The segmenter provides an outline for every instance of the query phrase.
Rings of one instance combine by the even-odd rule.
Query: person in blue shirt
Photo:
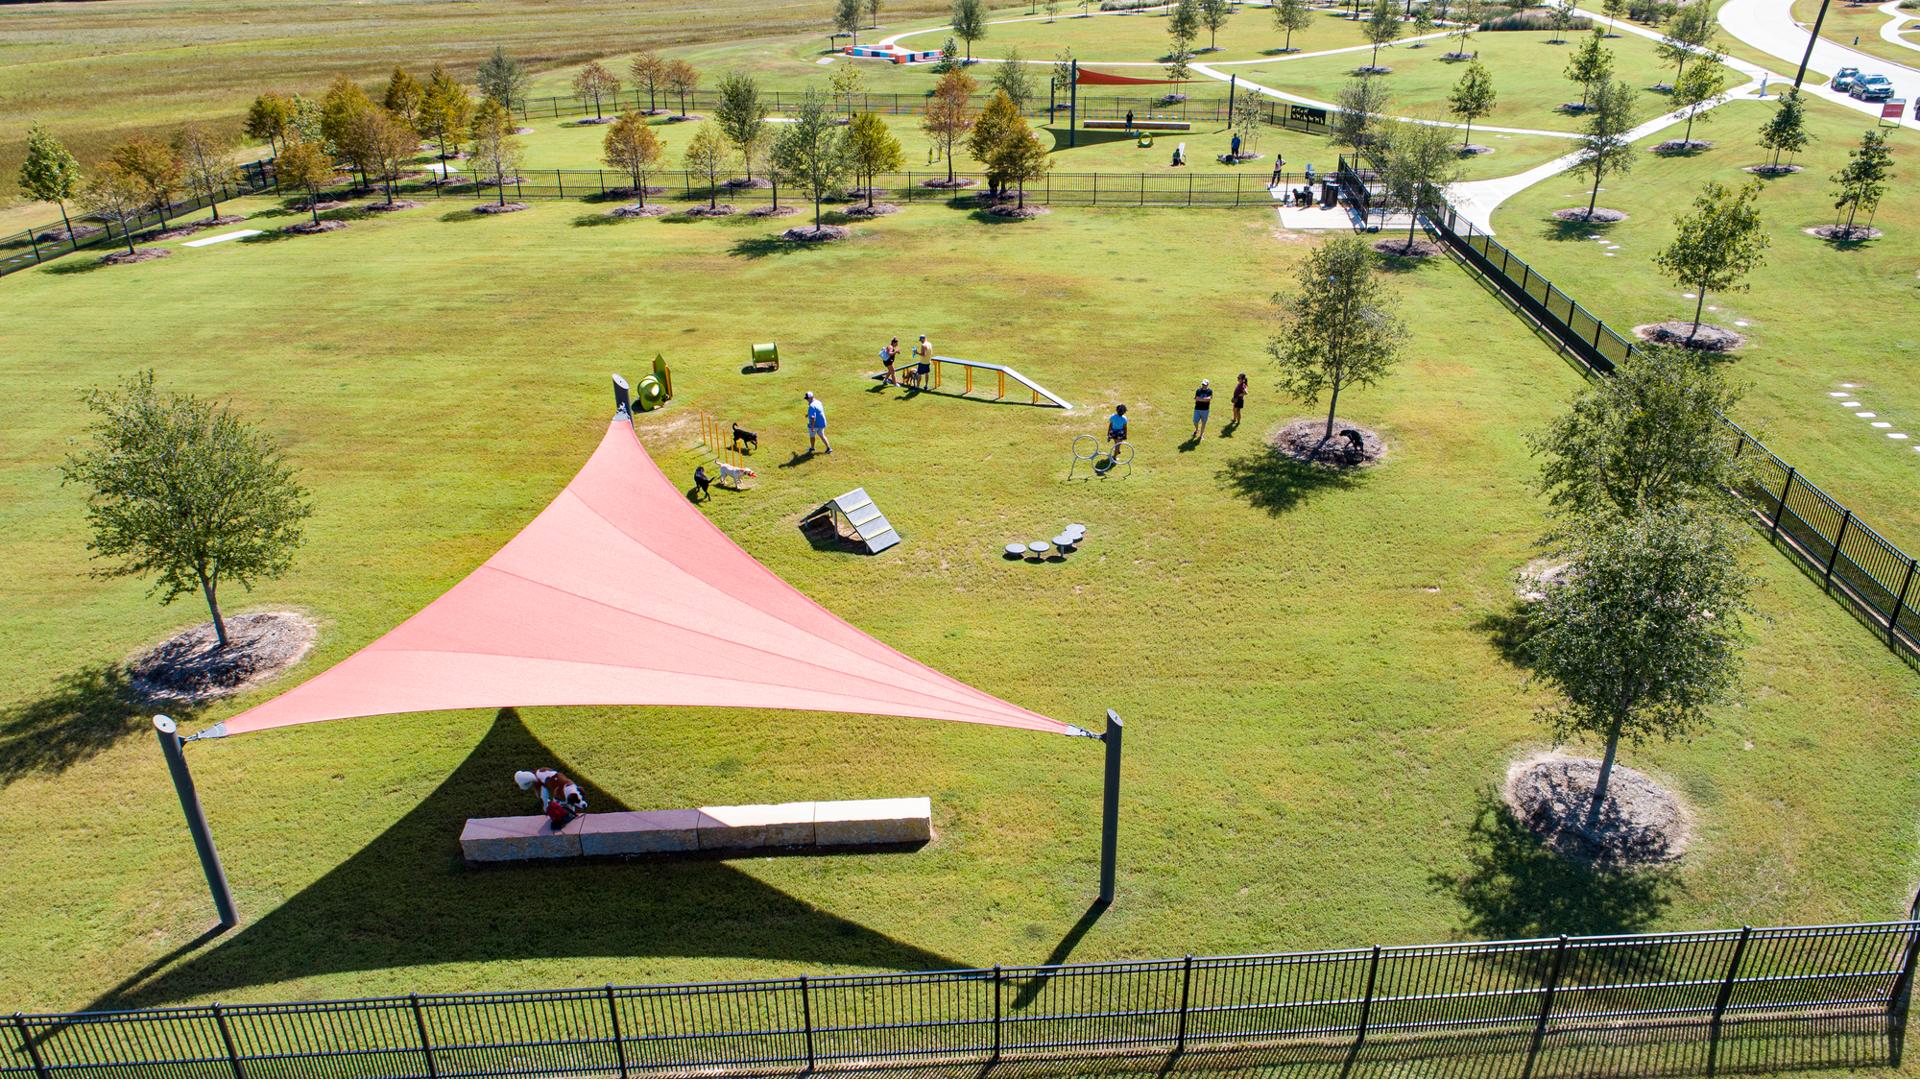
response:
[[[831,454],[833,449],[826,435],[827,423],[823,405],[810,390],[804,394],[807,403],[806,416],[809,439],[809,453],[814,452],[816,438],[825,448],[825,453]]]
[[[1114,414],[1110,416],[1107,437],[1112,446],[1110,453],[1117,451],[1118,445],[1127,440],[1128,432],[1127,407],[1123,403],[1116,406]]]

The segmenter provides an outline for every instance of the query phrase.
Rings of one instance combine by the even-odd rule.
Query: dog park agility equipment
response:
[[[957,391],[944,391],[962,396],[972,395],[974,387],[974,374],[976,370],[991,372],[996,376],[995,400],[1005,400],[1009,379],[1030,392],[1030,404],[1067,409],[1073,408],[1070,404],[1018,371],[1005,365],[941,356],[931,357],[930,381],[919,389],[941,391],[944,383],[944,370],[948,365],[964,369],[964,389]],[[872,374],[874,380],[884,379],[885,371]]]
[[[642,377],[638,384],[630,389],[624,378],[617,374],[613,376],[617,407],[623,410],[645,412],[661,407],[672,398],[672,378],[670,368],[662,356],[656,355],[652,365],[653,373]]]
[[[853,45],[842,48],[842,54],[850,58],[883,59],[895,64],[911,64],[937,61],[941,55],[938,50],[908,50],[896,45],[884,44],[872,44],[868,45]]]
[[[750,362],[743,370],[750,373],[754,372],[777,371],[780,366],[777,343],[770,342],[762,344],[755,344],[751,346]]]
[[[832,528],[835,534],[851,533],[853,539],[869,554],[876,554],[899,543],[901,538],[863,488],[857,488],[819,506],[801,520],[802,529],[824,526]]]
[[[1127,471],[1125,475],[1130,475],[1134,452],[1130,442],[1122,441],[1116,444],[1109,450],[1100,439],[1091,435],[1083,434],[1075,437],[1071,447],[1072,459],[1070,466],[1069,479],[1073,479],[1078,465],[1083,460],[1088,462],[1093,475],[1103,478],[1110,476],[1114,468],[1124,465]]]
[[[746,464],[744,455],[729,437],[730,427],[720,421],[705,409],[696,409],[695,413],[697,438],[696,448],[704,452],[712,462],[743,468]]]

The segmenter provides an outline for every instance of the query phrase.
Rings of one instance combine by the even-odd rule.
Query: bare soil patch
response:
[[[755,207],[747,213],[751,217],[768,218],[793,216],[801,212],[797,206],[777,206],[768,205]]]
[[[698,218],[710,218],[730,216],[738,212],[736,207],[729,204],[718,204],[710,207],[697,207],[690,209],[685,212],[687,216]]]
[[[1218,154],[1218,160],[1221,164],[1234,165],[1247,163],[1261,159],[1264,155],[1256,153],[1243,153],[1238,155],[1230,154]]]
[[[846,239],[852,235],[852,230],[842,226],[821,225],[819,226],[801,226],[787,229],[781,235],[784,240],[802,243],[823,243]]]
[[[648,206],[630,205],[613,208],[608,215],[619,218],[650,218],[664,216],[672,212],[669,207],[658,204]]]
[[[846,190],[844,197],[848,200],[863,200],[868,198],[883,199],[890,194],[888,189],[877,187],[854,187]]]
[[[1676,796],[1644,773],[1616,764],[1600,814],[1591,828],[1586,824],[1601,763],[1596,760],[1546,752],[1515,761],[1509,768],[1503,795],[1510,810],[1546,847],[1562,855],[1604,869],[1622,870],[1673,863],[1684,854],[1691,836],[1692,813]]]
[[[901,208],[894,204],[886,202],[875,202],[870,206],[864,203],[846,208],[843,212],[847,217],[862,218],[874,218],[898,213]]]
[[[1542,557],[1531,560],[1515,573],[1514,588],[1516,598],[1526,603],[1539,603],[1545,600],[1547,589],[1564,581],[1570,569],[1570,563],[1564,560]]]
[[[518,201],[502,203],[487,203],[477,204],[474,208],[474,212],[481,214],[500,214],[511,213],[530,209],[530,204]]]
[[[1851,227],[1836,225],[1828,225],[1802,230],[1808,234],[1826,240],[1844,243],[1850,243],[1879,238],[1884,235],[1881,230],[1868,226],[1856,225]]]
[[[1626,220],[1628,216],[1624,211],[1602,207],[1596,207],[1591,212],[1584,208],[1567,208],[1553,211],[1553,217],[1561,221],[1594,224],[1607,224]]]
[[[478,178],[473,181],[477,187],[495,187],[507,185],[518,185],[524,182],[524,178],[516,175],[502,178]]]
[[[1409,241],[1404,238],[1374,241],[1373,247],[1377,251],[1387,255],[1400,258],[1419,259],[1429,258],[1441,254],[1442,249],[1435,243],[1419,238]]]
[[[1658,344],[1683,347],[1710,352],[1726,352],[1742,347],[1747,338],[1733,330],[1703,322],[1695,332],[1692,322],[1685,320],[1670,320],[1661,323],[1636,326],[1633,332],[1643,340]]]
[[[225,621],[230,643],[221,649],[211,621],[187,629],[132,658],[127,665],[130,685],[149,701],[177,704],[194,704],[232,695],[269,681],[303,659],[317,638],[317,626],[307,615],[292,611],[273,611],[230,616]]]
[[[1382,65],[1363,65],[1353,69],[1352,74],[1363,77],[1368,76],[1390,74],[1393,70],[1392,66]]]
[[[150,261],[170,256],[173,252],[169,249],[157,248],[137,248],[133,251],[116,251],[103,257],[100,261],[103,265],[124,265]]]
[[[348,226],[348,222],[337,220],[330,219],[317,222],[309,220],[284,227],[281,231],[301,235],[311,235],[344,229]]]
[[[1271,443],[1277,451],[1295,460],[1336,469],[1365,467],[1379,461],[1387,453],[1387,446],[1379,435],[1370,429],[1336,418],[1331,438],[1323,438],[1325,418],[1295,418],[1272,435]]]
[[[978,182],[972,178],[957,177],[950,181],[944,178],[936,178],[922,181],[922,186],[937,189],[957,189],[974,187]]]
[[[534,129],[529,126],[518,126],[513,129],[513,134],[518,135],[529,135],[534,133]]]

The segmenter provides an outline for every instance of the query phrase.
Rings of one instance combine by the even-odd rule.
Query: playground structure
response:
[[[779,370],[780,366],[777,343],[771,342],[751,345],[750,362],[743,369],[743,373],[753,373]]]
[[[1092,435],[1083,434],[1075,437],[1071,448],[1072,460],[1068,479],[1073,479],[1080,461],[1087,461],[1094,476],[1105,478],[1111,475],[1114,468],[1124,465],[1127,471],[1125,475],[1130,475],[1134,452],[1131,443],[1124,440],[1116,444],[1109,450],[1100,439]]]
[[[853,540],[869,554],[876,554],[901,542],[900,536],[863,488],[857,488],[821,505],[801,520],[801,529],[831,528],[836,537],[851,533]]]
[[[1029,389],[1031,405],[1072,409],[1071,404],[1036,383],[1018,371],[1005,365],[949,357],[935,356],[930,361],[931,369],[929,374],[921,379],[920,390],[941,391],[944,380],[944,367],[949,365],[964,368],[965,376],[964,390],[957,392],[956,396],[967,396],[972,394],[974,387],[974,370],[993,372],[997,375],[995,400],[1005,400],[1009,377],[1018,385]],[[896,378],[904,378],[904,372],[916,365],[909,364],[897,370]],[[884,379],[885,372],[872,374],[873,379]]]
[[[697,425],[697,449],[704,451],[706,458],[716,463],[742,468],[747,466],[745,455],[733,445],[730,437],[730,425],[724,423],[704,409],[696,409],[695,414]]]

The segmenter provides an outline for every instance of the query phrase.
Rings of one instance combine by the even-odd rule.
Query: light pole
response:
[[[176,723],[166,715],[155,715],[153,724],[175,788],[219,917],[219,930],[225,930],[237,925],[238,919],[233,897],[216,849],[184,755],[184,740],[178,735]]]

